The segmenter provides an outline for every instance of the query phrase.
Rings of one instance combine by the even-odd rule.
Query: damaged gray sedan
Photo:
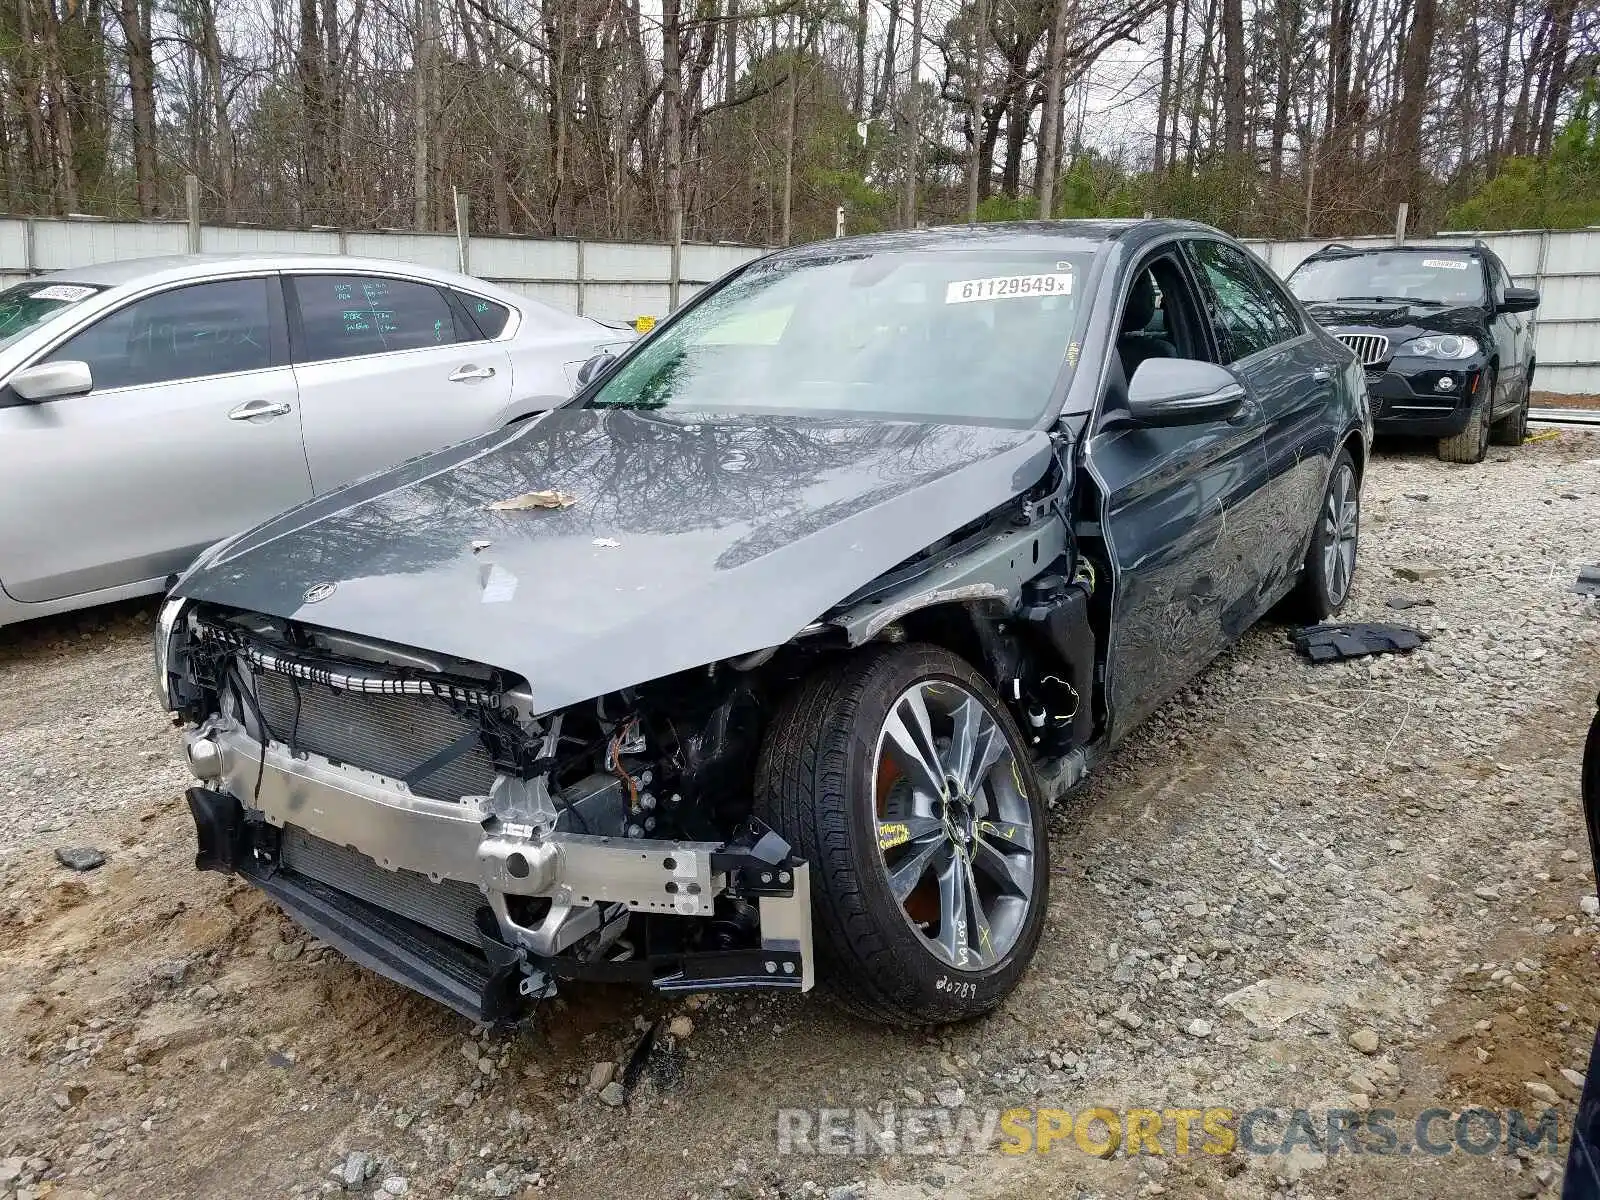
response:
[[[824,985],[862,1015],[899,1024],[950,1021],[990,1010],[1017,984],[1047,924],[1049,799],[1077,783],[1120,738],[1271,607],[1287,602],[1314,620],[1338,610],[1352,584],[1370,420],[1361,368],[1242,247],[1208,227],[1152,221],[968,228],[844,240],[768,255],[709,289],[620,359],[594,361],[572,405],[348,486],[212,549],[178,582],[161,611],[156,644],[160,696],[185,723],[200,868],[239,873],[315,934],[367,966],[481,1021],[507,1020],[569,980],[626,981],[666,991]]]

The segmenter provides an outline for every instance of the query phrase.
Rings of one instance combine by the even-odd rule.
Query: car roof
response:
[[[399,261],[334,254],[253,252],[158,256],[110,261],[54,271],[41,278],[110,288],[135,283],[163,283],[206,278],[212,275],[256,270],[273,271],[361,270],[384,274],[419,277],[487,294],[511,296],[501,288],[456,272]]]
[[[885,232],[817,242],[777,253],[788,258],[816,258],[841,253],[984,249],[1013,250],[1064,248],[1065,243],[1080,243],[1085,250],[1097,243],[1121,241],[1146,241],[1165,234],[1182,233],[1228,236],[1200,222],[1167,218],[1128,219],[1084,219],[967,224]]]

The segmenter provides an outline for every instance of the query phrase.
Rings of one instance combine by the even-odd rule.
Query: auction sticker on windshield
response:
[[[50,285],[31,293],[28,299],[65,302],[69,303],[78,301],[94,294],[96,288],[77,285]]]
[[[1471,265],[1469,261],[1463,260],[1431,259],[1423,259],[1422,266],[1430,268],[1439,268],[1457,270],[1466,270]]]
[[[1017,275],[953,281],[947,285],[945,304],[952,304],[1013,298],[1071,294],[1073,274],[1060,272]]]

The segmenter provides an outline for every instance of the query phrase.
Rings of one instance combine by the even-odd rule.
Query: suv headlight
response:
[[[1397,353],[1418,357],[1451,360],[1460,360],[1470,358],[1479,352],[1479,343],[1470,336],[1450,334],[1438,334],[1415,338],[1403,344]]]
[[[163,602],[159,611],[154,632],[155,682],[156,695],[165,711],[173,711],[173,706],[169,690],[169,667],[174,637],[188,600],[180,597],[170,597]]]

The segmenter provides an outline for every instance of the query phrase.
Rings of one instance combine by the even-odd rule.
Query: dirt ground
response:
[[[299,1197],[338,1192],[418,1196],[709,1197],[1316,1197],[1553,1196],[1600,1006],[1600,930],[1577,792],[1579,753],[1600,680],[1600,603],[1571,592],[1578,563],[1600,559],[1600,438],[1566,431],[1467,468],[1438,464],[1422,448],[1381,447],[1367,474],[1358,587],[1347,618],[1410,623],[1431,639],[1414,654],[1315,668],[1294,658],[1280,625],[1261,625],[1180,694],[1053,814],[1050,925],[1021,989],[990,1019],[929,1034],[863,1026],[814,997],[742,996],[672,1002],[622,989],[570,988],[518,1033],[491,1034],[354,966],[306,937],[249,887],[196,871],[176,738],[150,699],[150,605],[122,606],[0,631],[0,1197]],[[1387,1155],[1303,1142],[1287,1153],[1175,1151],[1170,1118],[1162,1155],[1060,1141],[1051,1153],[1016,1153],[1018,1138],[917,1140],[903,1123],[920,1112],[974,1121],[1017,1107],[1232,1111],[1235,1135],[1247,1110],[1388,1111],[1407,1148],[1418,1115],[1434,1108],[1440,1138],[1476,1106],[1557,1114],[1558,1148]],[[872,1153],[780,1152],[780,1119],[807,1125],[819,1107],[898,1112],[905,1140]],[[662,1031],[621,1108],[602,1103],[599,1084],[659,1019]],[[98,847],[107,864],[79,874],[55,861],[60,847]],[[1283,1119],[1255,1140],[1281,1151]]]

